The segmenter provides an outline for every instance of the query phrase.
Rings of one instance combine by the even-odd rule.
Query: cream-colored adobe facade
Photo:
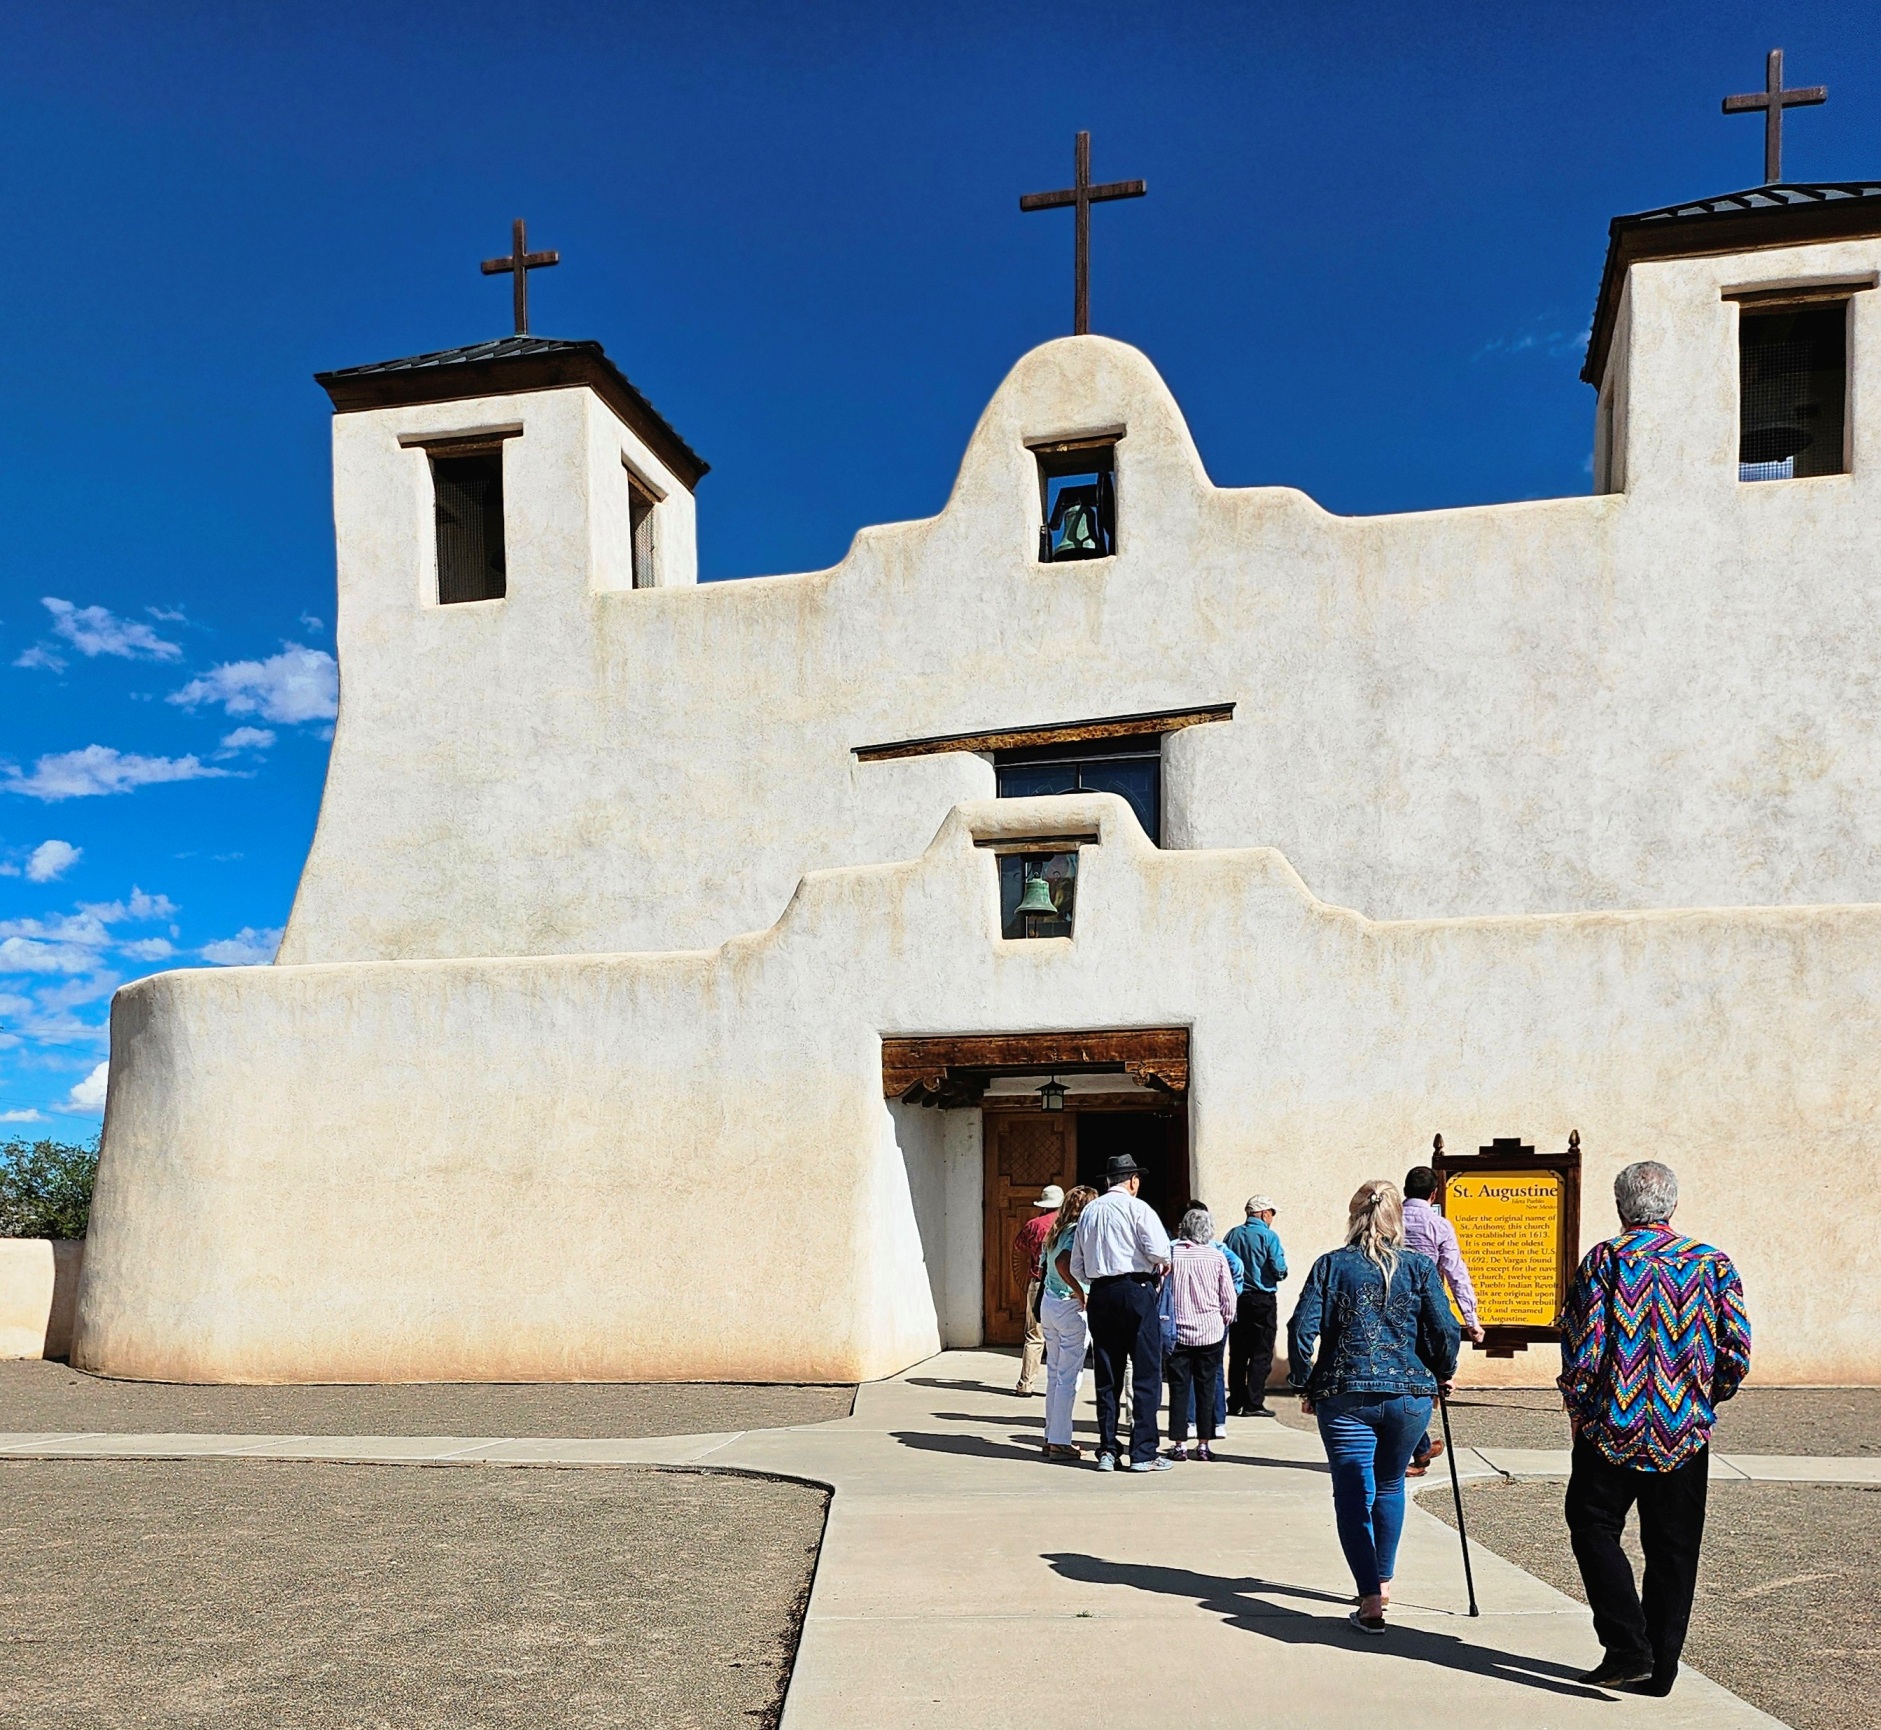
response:
[[[1665,212],[1617,226],[1596,334],[1595,495],[1373,519],[1335,518],[1289,488],[1216,489],[1164,384],[1140,352],[1093,336],[1027,354],[994,394],[938,517],[864,530],[841,565],[815,574],[696,584],[691,452],[603,361],[546,374],[538,351],[332,376],[342,701],[321,819],[277,965],[142,980],[116,1000],[105,1152],[80,1298],[75,1361],[110,1373],[181,1379],[857,1378],[884,1375],[986,1328],[991,1124],[1041,1077],[1011,1076],[938,1110],[884,1090],[884,1038],[1185,1028],[1187,1183],[1228,1221],[1252,1188],[1273,1193],[1296,1268],[1335,1240],[1356,1181],[1403,1172],[1440,1128],[1454,1150],[1513,1133],[1552,1149],[1578,1126],[1587,1155],[1583,1239],[1609,1231],[1608,1183],[1629,1158],[1667,1158],[1685,1183],[1681,1225],[1730,1249],[1745,1273],[1765,1380],[1881,1380],[1875,1051],[1881,1033],[1881,347],[1881,223],[1865,190]],[[1799,480],[1739,480],[1738,318],[1772,290],[1847,302],[1847,472]],[[997,799],[994,752],[1074,722],[1137,728],[1161,754],[1160,847],[1115,794]],[[503,599],[439,604],[431,457],[499,442],[508,584]],[[1117,552],[1041,564],[1037,446],[1114,437]],[[1001,936],[999,848],[1074,836],[1079,890],[1070,937]],[[650,571],[629,555],[629,476],[657,498]],[[1126,1106],[1157,1083],[1101,1072],[1073,1082]],[[1546,1350],[1498,1373],[1545,1380]]]

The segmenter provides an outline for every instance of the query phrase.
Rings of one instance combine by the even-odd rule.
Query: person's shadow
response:
[[[1372,1650],[1575,1698],[1608,1700],[1603,1691],[1577,1683],[1572,1668],[1402,1623],[1393,1623],[1386,1638],[1372,1641],[1355,1634],[1345,1622],[1273,1602],[1278,1597],[1349,1608],[1352,1599],[1338,1594],[1251,1577],[1231,1578],[1172,1567],[1114,1562],[1086,1554],[1060,1553],[1041,1557],[1061,1577],[1090,1584],[1115,1584],[1188,1599],[1237,1628],[1291,1644],[1335,1646],[1348,1650]]]
[[[1038,1462],[1041,1457],[1039,1445],[1035,1437],[1014,1437],[1014,1442],[1023,1445],[1007,1445],[985,1437],[961,1433],[938,1434],[907,1431],[892,1431],[890,1436],[902,1446],[924,1452],[941,1453],[992,1459],[1004,1459]]]

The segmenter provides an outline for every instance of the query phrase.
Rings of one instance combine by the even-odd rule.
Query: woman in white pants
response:
[[[1085,1206],[1097,1197],[1094,1188],[1079,1185],[1069,1191],[1052,1223],[1041,1256],[1043,1283],[1040,1300],[1040,1321],[1045,1340],[1046,1370],[1045,1459],[1079,1460],[1081,1448],[1073,1440],[1073,1409],[1089,1336],[1085,1310],[1086,1293],[1070,1275],[1069,1259],[1078,1219]]]

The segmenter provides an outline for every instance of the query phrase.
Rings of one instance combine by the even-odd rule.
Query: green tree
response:
[[[86,1234],[99,1156],[96,1140],[86,1147],[45,1140],[32,1143],[16,1140],[0,1146],[0,1237],[81,1238]]]

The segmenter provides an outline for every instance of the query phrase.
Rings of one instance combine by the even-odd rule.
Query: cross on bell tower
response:
[[[1775,47],[1767,56],[1765,91],[1728,96],[1723,101],[1722,110],[1725,114],[1763,110],[1765,126],[1765,184],[1775,184],[1782,180],[1782,114],[1786,107],[1822,105],[1827,99],[1826,85],[1783,89],[1783,50]]]
[[[1075,209],[1074,334],[1087,334],[1089,329],[1088,287],[1090,206],[1096,202],[1146,196],[1146,181],[1138,179],[1093,185],[1090,181],[1090,133],[1082,130],[1076,134],[1073,188],[1023,195],[1019,198],[1022,212],[1072,205]]]
[[[559,251],[549,250],[531,253],[527,251],[525,221],[518,217],[513,224],[512,254],[482,261],[482,274],[491,275],[508,272],[513,274],[513,306],[516,335],[528,335],[527,270],[559,264]]]

